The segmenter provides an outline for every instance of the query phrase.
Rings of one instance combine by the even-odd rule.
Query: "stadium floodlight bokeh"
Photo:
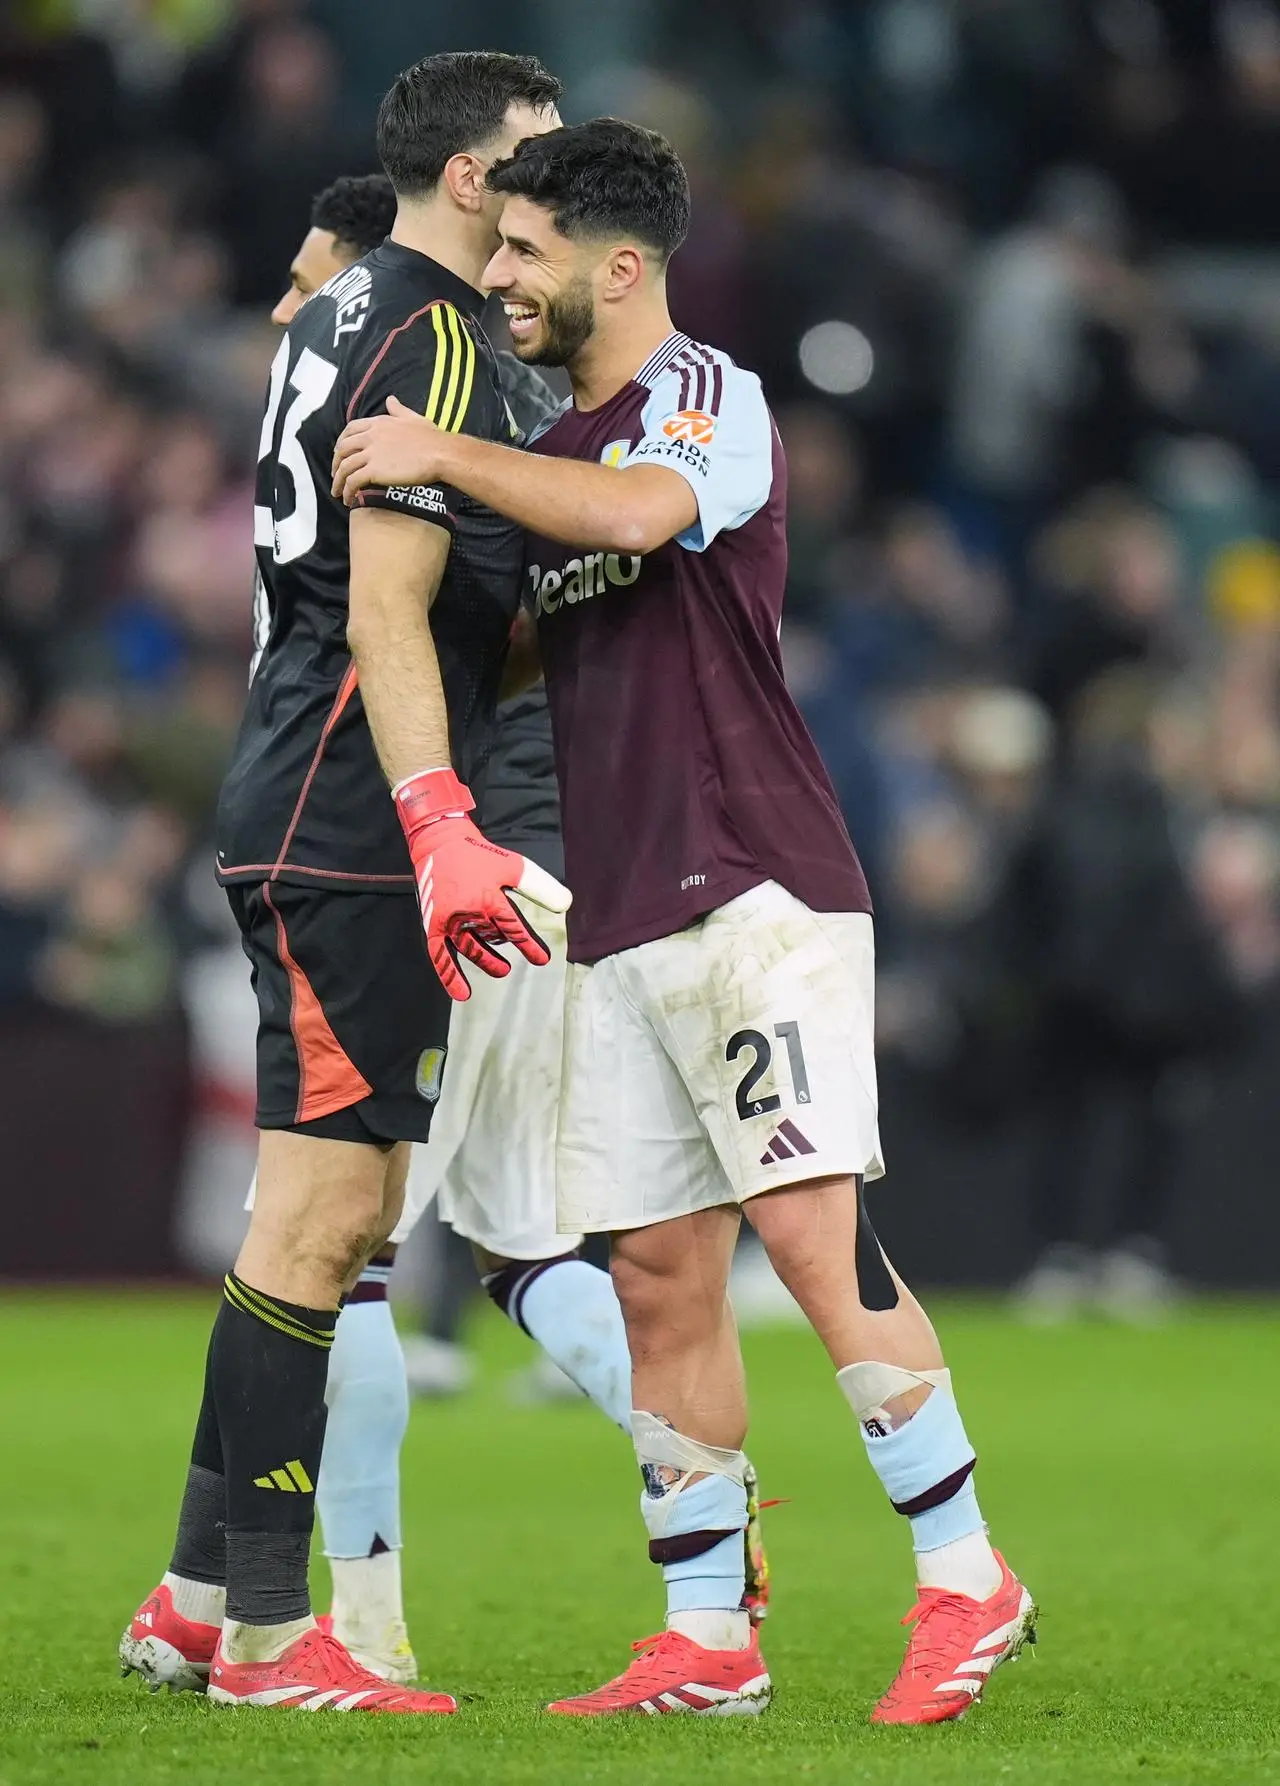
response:
[[[798,346],[799,364],[807,380],[819,391],[831,396],[847,396],[863,389],[874,375],[875,356],[871,342],[854,324],[836,319],[812,325],[802,336]]]

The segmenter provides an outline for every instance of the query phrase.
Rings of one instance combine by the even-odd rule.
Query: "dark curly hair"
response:
[[[422,198],[437,185],[447,162],[456,154],[483,146],[497,135],[511,106],[522,103],[541,111],[558,103],[563,86],[534,56],[470,51],[433,54],[400,73],[379,106],[376,129],[378,158],[398,194]]]
[[[310,219],[312,227],[332,233],[336,240],[360,257],[372,251],[388,236],[395,222],[397,202],[390,180],[382,173],[340,178],[314,197]]]
[[[510,158],[494,163],[487,180],[491,192],[524,197],[551,211],[556,228],[565,236],[633,236],[668,259],[683,242],[689,227],[690,197],[686,172],[676,152],[661,134],[616,118],[600,118],[524,140]]]

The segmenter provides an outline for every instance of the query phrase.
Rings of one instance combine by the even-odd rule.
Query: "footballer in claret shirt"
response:
[[[346,429],[335,454],[335,487],[351,502],[367,488],[437,478],[522,523],[554,734],[572,908],[556,1187],[561,1227],[608,1231],[633,1362],[633,1424],[650,1558],[664,1569],[667,1627],[616,1680],[550,1708],[577,1717],[632,1711],[758,1712],[768,1704],[771,1682],[742,1600],[746,1407],[726,1280],[742,1213],[826,1347],[892,1507],[910,1522],[918,1586],[908,1658],[872,1715],[877,1723],[931,1724],[963,1715],[995,1668],[1034,1636],[1032,1597],[989,1544],[971,1476],[975,1462],[932,1325],[884,1256],[865,1209],[863,1182],[881,1174],[873,1042],[873,940],[867,888],[820,760],[784,684],[777,638],[786,573],[784,457],[757,378],[672,328],[664,273],[689,224],[685,170],[660,136],[607,118],[532,139],[488,176],[507,201],[485,283],[503,295],[518,356],[568,368],[573,397],[523,453],[449,437],[400,407]]]

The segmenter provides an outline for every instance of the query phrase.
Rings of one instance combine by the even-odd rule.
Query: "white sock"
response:
[[[276,1661],[300,1637],[315,1627],[315,1618],[309,1616],[279,1625],[263,1626],[224,1620],[220,1645],[227,1660],[236,1663]]]
[[[699,1609],[670,1613],[667,1618],[667,1626],[706,1648],[713,1650],[738,1650],[747,1648],[752,1635],[748,1613],[742,1610],[731,1611]]]
[[[333,1588],[332,1612],[335,1636],[348,1647],[364,1649],[370,1646],[379,1651],[393,1647],[405,1637],[399,1550],[388,1550],[373,1556],[329,1559]]]
[[[225,1586],[200,1582],[166,1571],[161,1584],[170,1588],[174,1609],[179,1616],[194,1623],[220,1626],[224,1619],[226,1596]]]
[[[526,1329],[552,1359],[616,1425],[631,1434],[631,1364],[620,1306],[608,1273],[575,1257],[558,1262],[539,1274],[518,1299],[519,1317]]]
[[[329,1411],[316,1499],[325,1552],[330,1558],[367,1558],[379,1542],[393,1552],[401,1544],[399,1455],[410,1412],[404,1360],[389,1304],[384,1300],[348,1303],[339,1316],[330,1358],[326,1399]]]
[[[984,1529],[969,1533],[937,1548],[915,1552],[918,1585],[945,1589],[982,1601],[995,1592],[1002,1578],[1000,1566]]]

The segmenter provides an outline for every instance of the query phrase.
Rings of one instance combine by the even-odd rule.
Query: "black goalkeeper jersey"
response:
[[[217,867],[222,882],[277,880],[341,890],[412,890],[413,878],[406,846],[369,729],[346,636],[349,574],[348,513],[330,494],[332,447],[348,420],[383,414],[390,394],[448,430],[509,442],[514,434],[492,350],[478,319],[484,301],[469,285],[421,253],[389,241],[329,281],[297,314],[273,363],[261,436],[255,503],[255,656],[248,702],[217,810]],[[454,766],[465,781],[482,766],[488,747],[504,650],[521,591],[522,536],[512,524],[451,488],[417,486],[365,492],[365,500],[448,529],[453,541],[431,619],[447,704]]]

